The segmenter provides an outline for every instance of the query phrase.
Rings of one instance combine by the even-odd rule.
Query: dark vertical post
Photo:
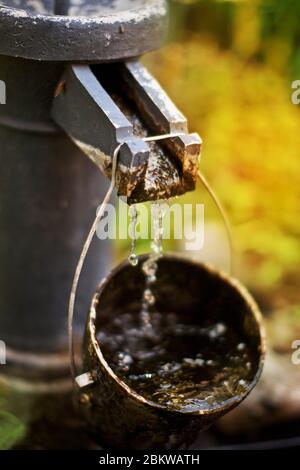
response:
[[[0,61],[1,78],[6,84],[6,105],[0,105],[0,269],[0,339],[6,342],[8,358],[17,351],[36,353],[57,353],[67,348],[67,307],[72,278],[78,257],[88,229],[107,183],[98,170],[52,122],[49,114],[55,88],[63,69],[63,64],[32,61],[1,56]],[[95,241],[90,253],[78,297],[78,310],[85,316],[92,293],[105,271],[109,249],[101,250],[100,241]],[[77,326],[83,325],[83,319],[77,318]]]

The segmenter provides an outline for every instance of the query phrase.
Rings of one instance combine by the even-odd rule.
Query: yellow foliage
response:
[[[204,43],[194,36],[182,44],[175,43],[147,56],[145,60],[146,64],[166,89],[179,108],[188,116],[191,130],[199,132],[204,140],[204,149],[201,167],[207,175],[227,208],[232,221],[236,240],[244,262],[240,275],[249,281],[258,283],[262,286],[268,286],[281,279],[290,271],[295,272],[300,260],[300,160],[299,156],[300,142],[300,110],[290,102],[291,86],[288,79],[274,71],[269,65],[247,62],[232,52],[222,52],[210,43]],[[201,188],[193,196],[194,200],[203,198]],[[206,216],[211,213],[207,207]]]

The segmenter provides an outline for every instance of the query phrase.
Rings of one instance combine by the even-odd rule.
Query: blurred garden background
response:
[[[159,51],[147,56],[144,61],[189,120],[190,129],[199,133],[204,141],[201,168],[222,200],[230,217],[238,251],[242,256],[240,275],[249,283],[254,283],[257,288],[275,291],[284,286],[284,297],[296,306],[299,275],[300,249],[300,221],[298,216],[300,209],[300,108],[291,103],[291,82],[300,78],[300,3],[296,0],[245,0],[227,1],[205,0],[179,0],[170,2],[171,16],[170,35],[168,45]],[[197,193],[191,196],[196,200],[205,202],[206,218],[219,217],[200,186]]]
[[[291,103],[292,81],[300,79],[300,2],[296,0],[171,0],[170,5],[171,16],[170,33],[166,47],[147,56],[144,61],[189,120],[190,130],[200,133],[204,143],[200,167],[223,203],[231,221],[236,250],[235,275],[243,281],[254,294],[265,316],[269,352],[262,382],[245,403],[217,425],[218,431],[235,435],[235,440],[283,437],[294,433],[300,435],[300,369],[291,363],[291,343],[300,336],[300,107]],[[222,265],[226,239],[220,218],[203,188],[200,184],[197,191],[188,195],[184,199],[205,204],[205,246],[200,258]]]

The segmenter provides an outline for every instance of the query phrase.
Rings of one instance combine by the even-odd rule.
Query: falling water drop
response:
[[[133,266],[137,266],[138,264],[138,257],[135,253],[131,253],[130,255],[129,253],[128,259],[129,263]]]
[[[136,204],[133,204],[129,209],[129,215],[130,219],[129,228],[129,232],[131,239],[131,247],[130,252],[128,258],[129,263],[133,266],[137,266],[138,264],[138,257],[136,253],[135,254],[136,244],[136,228],[138,220],[138,214]]]
[[[163,248],[162,244],[163,234],[163,227],[164,205],[163,203],[154,203],[151,207],[153,230],[153,239],[151,245],[151,251],[148,257],[144,262],[142,266],[142,269],[145,275],[145,289],[143,294],[141,316],[140,314],[141,323],[145,333],[151,334],[152,324],[151,320],[150,309],[156,302],[155,296],[152,290],[152,286],[156,281],[156,275],[158,266],[157,262],[162,256]]]

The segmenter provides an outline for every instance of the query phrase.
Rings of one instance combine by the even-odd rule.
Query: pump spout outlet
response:
[[[90,66],[86,65],[72,65],[67,68],[57,87],[52,110],[52,115],[57,124],[68,134],[73,141],[97,166],[106,176],[111,177],[112,158],[113,152],[117,145],[123,142],[118,159],[116,185],[120,196],[125,196],[130,203],[161,199],[183,194],[195,188],[201,148],[201,140],[198,134],[188,134],[187,121],[157,82],[137,60],[122,63]],[[150,143],[147,136],[171,134],[175,136]]]

